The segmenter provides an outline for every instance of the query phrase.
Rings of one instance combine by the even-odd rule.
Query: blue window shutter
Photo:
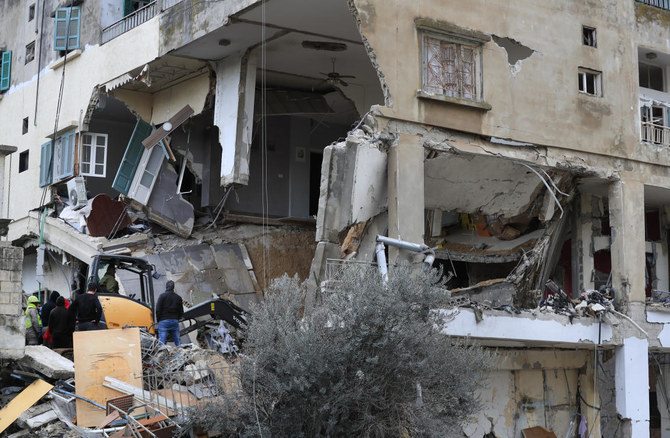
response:
[[[81,12],[80,8],[81,7],[78,6],[70,8],[69,25],[69,39],[67,48],[68,50],[75,49],[79,48],[80,44],[79,43],[80,32]]]
[[[146,139],[152,131],[152,127],[147,123],[139,118],[131,137],[116,175],[112,187],[122,193],[127,195],[131,185],[134,176],[142,156],[145,148],[142,144],[142,140]]]
[[[59,174],[58,176],[59,180],[69,177],[73,175],[74,155],[74,146],[75,134],[73,131],[62,136],[60,140],[61,150],[59,168]]]
[[[0,91],[3,91],[9,89],[10,85],[11,69],[12,51],[6,51],[2,53],[0,73]]]
[[[79,48],[79,40],[81,16],[80,15],[81,11],[79,6],[69,8],[57,8],[55,15],[55,25],[54,48],[56,50],[70,50]]]
[[[42,187],[51,184],[52,180],[52,147],[53,149],[52,140],[41,145],[40,174],[40,181],[39,186]]]

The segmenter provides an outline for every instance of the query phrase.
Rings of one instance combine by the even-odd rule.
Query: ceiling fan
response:
[[[326,78],[313,87],[318,88],[326,84],[330,84],[331,86],[335,86],[339,85],[347,87],[346,86],[350,85],[342,79],[356,78],[352,75],[342,75],[335,70],[336,58],[331,58],[332,66],[333,64],[332,71],[328,73],[321,72],[319,73],[327,77]]]

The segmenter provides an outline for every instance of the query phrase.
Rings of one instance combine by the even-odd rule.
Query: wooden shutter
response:
[[[114,180],[112,187],[122,193],[127,195],[144,150],[142,141],[150,135],[152,128],[149,124],[139,118],[133,132]]]
[[[79,41],[81,14],[80,6],[69,8],[57,8],[55,15],[55,25],[54,48],[56,50],[70,50],[79,48]]]
[[[124,0],[123,9],[123,15],[124,17],[134,12],[133,3],[133,1],[131,0]]]
[[[59,180],[69,177],[73,175],[74,160],[75,142],[75,132],[71,132],[64,135],[60,138],[60,154],[59,158],[58,175]]]
[[[3,91],[9,89],[10,85],[11,69],[12,51],[6,51],[2,53],[0,73],[0,91]]]
[[[43,187],[52,183],[52,140],[41,145],[40,172],[40,181],[39,186]]]

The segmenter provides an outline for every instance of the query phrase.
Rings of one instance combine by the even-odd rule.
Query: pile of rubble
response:
[[[579,297],[575,299],[571,299],[557,284],[549,280],[546,285],[549,292],[545,299],[541,300],[538,307],[539,311],[544,312],[552,311],[557,314],[562,314],[570,317],[571,319],[575,317],[599,317],[604,313],[608,311],[614,311],[614,296],[615,292],[613,288],[607,286],[603,286],[598,290],[592,290],[581,293]]]
[[[27,346],[24,357],[17,361],[3,362],[0,378],[0,434],[11,438],[26,437],[120,437],[131,436],[154,437],[191,435],[200,436],[193,426],[193,413],[207,406],[231,407],[240,391],[238,368],[236,361],[216,351],[203,349],[191,344],[174,347],[161,344],[153,335],[137,328],[74,333],[74,349],[53,351],[44,346]]]

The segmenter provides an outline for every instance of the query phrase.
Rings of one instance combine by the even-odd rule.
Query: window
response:
[[[86,133],[82,135],[80,171],[81,175],[99,177],[106,177],[106,158],[107,140],[108,138],[106,134]]]
[[[3,51],[1,56],[0,63],[0,91],[4,91],[9,89],[10,85],[11,70],[12,52],[10,51]]]
[[[144,205],[147,205],[157,177],[164,159],[164,153],[160,145],[156,145],[149,149],[144,148],[142,156],[135,174],[129,191],[128,196]]]
[[[52,173],[53,165],[52,158],[53,142],[49,141],[41,145],[40,162],[40,181],[39,186],[42,187],[51,184],[52,180],[53,180],[52,176],[53,172]]]
[[[593,47],[597,47],[596,34],[596,29],[591,27],[585,26],[583,26],[582,37],[583,45]]]
[[[664,91],[664,85],[663,81],[664,71],[662,67],[654,65],[649,64],[639,63],[639,86],[641,87],[653,89],[659,91]]]
[[[55,15],[55,26],[54,49],[57,50],[68,51],[79,48],[80,18],[80,6],[68,8],[57,8]]]
[[[28,134],[29,124],[29,118],[27,117],[25,117],[22,122],[22,133],[24,136],[27,132]]]
[[[479,100],[481,96],[480,69],[480,44],[454,40],[432,34],[424,33],[423,40],[423,90],[427,93],[474,100]]]
[[[27,64],[32,61],[34,60],[35,54],[35,41],[34,41],[26,45],[25,52],[25,64]]]
[[[29,6],[28,16],[28,20],[29,22],[33,20],[35,17],[35,12],[36,8],[35,4],[33,4]]]
[[[648,142],[656,144],[670,145],[670,129],[668,128],[669,122],[669,110],[664,107],[651,105],[653,106],[641,106],[642,137],[642,141]]]
[[[155,0],[124,0],[124,17],[146,6]]]
[[[18,172],[21,173],[27,170],[29,165],[29,150],[28,150],[21,152],[19,155],[19,168]]]
[[[593,70],[583,68],[579,68],[578,75],[578,88],[580,92],[586,94],[596,96],[602,96],[601,83],[601,72]]]

